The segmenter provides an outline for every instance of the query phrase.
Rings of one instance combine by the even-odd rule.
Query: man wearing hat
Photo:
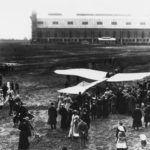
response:
[[[53,102],[52,104],[51,102],[51,105],[48,110],[48,115],[49,119],[48,117],[48,123],[51,127],[51,129],[56,129],[56,123],[57,113],[56,109]]]
[[[83,120],[79,119],[78,125],[78,129],[81,142],[81,146],[84,146],[85,148],[85,141],[87,140],[88,132],[88,127],[87,122],[86,124]]]
[[[83,112],[82,113],[81,118],[86,124],[87,122],[88,130],[90,127],[90,116],[87,109],[85,108],[83,108]]]
[[[24,120],[22,119],[28,116],[28,109],[23,106],[21,101],[19,101],[15,104],[14,109],[15,112],[16,110],[16,114],[13,119],[14,124],[14,128],[18,123],[18,122]]]
[[[133,126],[134,130],[136,127],[138,131],[139,127],[143,126],[142,125],[142,119],[141,121],[142,117],[142,112],[139,106],[139,104],[137,104],[132,116],[133,118]]]
[[[60,108],[59,111],[59,112],[61,116],[61,128],[63,129],[67,129],[67,124],[66,123],[68,115],[68,111],[66,110],[65,105],[66,104],[62,103]]]
[[[150,122],[150,105],[148,103],[147,105],[144,112],[145,113],[144,117],[145,127],[146,129],[148,125],[148,122]]]
[[[13,113],[14,101],[13,97],[11,93],[8,94],[9,107],[10,105],[9,112],[10,117]]]
[[[93,121],[94,120],[96,119],[96,114],[97,110],[96,103],[94,101],[91,106],[91,111],[90,109],[91,113],[91,117]]]
[[[21,122],[20,121],[19,128],[18,127],[19,131],[20,129],[19,140],[18,150],[28,150],[29,148],[30,142],[29,144],[29,139],[27,138],[31,137],[32,133],[31,135],[31,130],[34,130],[29,121],[29,118],[28,117],[24,117]]]

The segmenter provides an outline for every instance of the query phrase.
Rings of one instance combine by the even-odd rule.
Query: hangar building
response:
[[[47,18],[38,18],[36,13],[32,13],[31,19],[32,23],[32,42],[35,43],[54,43],[67,44],[72,43],[72,44],[76,43],[83,44],[114,44],[129,45],[140,44],[138,45],[145,44],[150,44],[150,17],[146,16],[142,17],[136,17],[126,14],[85,14],[81,13],[70,17],[65,16],[62,14],[58,13],[54,13],[48,14]]]

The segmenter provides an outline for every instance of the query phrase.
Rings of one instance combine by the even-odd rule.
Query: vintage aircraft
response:
[[[82,93],[86,91],[89,88],[96,85],[96,84],[100,83],[104,81],[111,82],[119,82],[132,81],[141,80],[149,76],[150,76],[150,72],[138,73],[114,73],[108,74],[108,72],[101,71],[97,70],[89,69],[77,68],[79,69],[73,69],[57,70],[53,71],[57,74],[73,76],[76,76],[89,79],[94,80],[94,82],[85,84],[81,84],[81,83],[75,86],[63,89],[58,91],[58,92],[67,93],[72,93],[76,94],[80,92]]]

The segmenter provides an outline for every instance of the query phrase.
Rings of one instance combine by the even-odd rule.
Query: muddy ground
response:
[[[60,128],[60,122],[59,124],[60,116],[58,119],[57,129],[53,131],[49,129],[49,127],[47,124],[47,110],[49,105],[51,101],[56,101],[58,95],[57,90],[64,87],[65,80],[64,76],[55,75],[52,71],[56,68],[69,67],[88,67],[87,63],[95,61],[97,62],[97,69],[108,70],[113,67],[101,61],[114,55],[117,59],[117,63],[124,65],[125,69],[123,70],[126,72],[136,72],[149,71],[150,50],[150,46],[142,47],[120,47],[100,49],[99,48],[89,49],[77,49],[57,50],[46,49],[42,51],[42,48],[37,49],[32,49],[31,51],[27,51],[29,48],[23,47],[24,52],[19,48],[15,46],[10,45],[8,49],[9,53],[5,52],[5,48],[0,49],[0,58],[1,62],[17,62],[23,65],[18,69],[18,68],[4,76],[4,82],[9,81],[17,81],[20,86],[20,93],[22,101],[25,103],[30,112],[34,114],[35,117],[33,125],[36,130],[40,135],[40,138],[36,139],[31,144],[31,150],[60,150],[63,145],[67,146],[69,150],[115,150],[115,128],[117,125],[119,120],[123,120],[123,121],[127,128],[127,133],[129,150],[136,150],[140,145],[140,140],[139,135],[143,133],[147,135],[148,139],[148,145],[150,142],[150,126],[147,130],[143,128],[138,131],[133,131],[131,127],[132,125],[132,120],[131,116],[114,115],[110,115],[108,119],[97,119],[91,122],[91,127],[89,131],[89,135],[87,144],[86,148],[80,148],[79,141],[67,139],[68,131],[62,131]],[[0,112],[0,150],[17,150],[18,145],[19,131],[13,128],[12,117],[9,117],[8,112],[8,103]]]
[[[129,150],[134,150],[140,146],[140,140],[139,135],[143,133],[147,135],[148,139],[148,143],[150,143],[150,127],[147,129],[142,128],[138,131],[135,131],[131,128],[132,124],[132,120],[131,116],[115,115],[110,115],[108,119],[97,119],[91,122],[91,127],[89,131],[89,135],[87,143],[86,148],[81,148],[78,140],[71,140],[67,138],[68,130],[63,132],[60,128],[60,117],[58,117],[57,129],[52,131],[47,124],[47,110],[49,105],[51,101],[56,101],[58,96],[57,89],[63,88],[65,79],[63,76],[59,76],[54,74],[50,72],[45,73],[39,73],[27,72],[29,73],[14,74],[8,75],[4,77],[4,81],[17,81],[20,83],[20,87],[21,91],[20,92],[21,98],[26,105],[29,110],[35,117],[33,125],[36,130],[40,135],[40,137],[31,142],[30,150],[60,150],[63,145],[67,146],[69,150],[115,150],[115,129],[117,125],[119,120],[122,120],[127,128],[127,133]],[[13,128],[12,117],[8,117],[8,106],[6,105],[1,111],[0,130],[1,128],[0,137],[0,142],[1,140],[0,149],[3,150],[17,150],[18,143],[19,131]]]

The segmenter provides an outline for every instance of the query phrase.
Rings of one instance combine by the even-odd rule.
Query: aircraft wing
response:
[[[150,72],[145,72],[147,73],[120,73],[116,74],[113,76],[107,79],[108,82],[116,82],[131,81],[140,80],[146,77],[150,76]]]
[[[99,83],[100,83],[106,80],[107,79],[102,79],[102,80],[91,82],[93,83],[86,82],[84,81],[74,86],[66,88],[59,90],[57,91],[61,93],[75,94],[79,94],[80,91],[82,95],[86,90],[87,90],[92,87],[98,84]]]
[[[89,69],[84,69],[80,68],[78,69],[73,69],[59,70],[55,70],[54,72],[58,74],[67,75],[77,76],[93,80],[100,80],[106,77],[107,72],[95,70]]]

